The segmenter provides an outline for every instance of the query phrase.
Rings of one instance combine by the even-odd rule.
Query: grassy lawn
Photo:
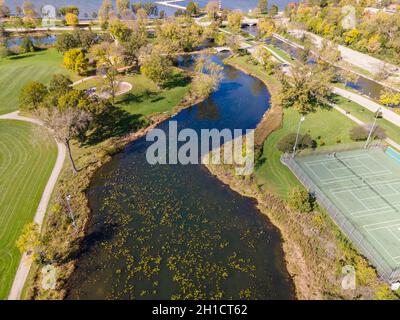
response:
[[[0,59],[0,102],[0,115],[18,110],[18,99],[21,88],[28,82],[33,80],[48,83],[50,80],[52,75],[56,73],[61,73],[70,75],[72,80],[77,80],[78,76],[70,72],[63,67],[63,59],[62,54],[58,53],[55,49],[49,49],[32,53],[9,57],[9,58]]]
[[[257,182],[275,193],[282,198],[286,198],[289,190],[294,186],[300,184],[295,177],[280,161],[281,152],[276,147],[277,142],[288,133],[296,132],[300,116],[297,112],[291,109],[286,109],[284,115],[282,128],[272,133],[264,143],[262,159],[263,163],[257,167],[255,174],[256,174]],[[320,109],[316,112],[308,115],[302,125],[300,132],[304,134],[308,133],[319,144],[332,145],[337,143],[340,139],[340,143],[350,143],[349,130],[354,126],[354,122],[332,109]]]
[[[156,84],[146,77],[140,74],[134,74],[121,77],[120,81],[129,82],[132,86],[132,90],[116,98],[116,105],[121,107],[129,113],[146,116],[157,113],[171,112],[179,103],[190,88],[190,82],[186,80],[183,74],[178,71],[169,85],[163,89],[159,89]],[[102,81],[99,79],[93,79],[76,86],[77,89],[87,89],[91,87],[96,87]]]
[[[13,279],[20,260],[20,254],[15,244],[24,225],[32,221],[46,184],[55,163],[57,152],[56,144],[47,131],[41,129],[32,124],[19,121],[0,120],[0,236],[0,299],[5,299],[12,284]]]
[[[375,115],[367,109],[347,99],[340,96],[336,96],[335,99],[336,103],[343,109],[349,112],[354,116],[360,120],[366,123],[373,123]],[[382,118],[377,120],[377,124],[383,128],[386,131],[386,135],[393,140],[398,143],[400,143],[400,128],[394,124]]]

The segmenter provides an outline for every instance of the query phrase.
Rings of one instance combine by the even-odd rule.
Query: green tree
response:
[[[22,88],[19,97],[19,106],[20,110],[32,110],[38,108],[43,102],[45,98],[48,93],[46,86],[39,82],[35,81],[30,81]]]
[[[32,254],[32,256],[35,260],[35,257],[42,243],[40,237],[40,229],[38,224],[32,222],[25,225],[20,236],[16,242],[17,247],[21,253],[27,252],[28,254]]]
[[[82,49],[76,48],[74,48],[64,53],[64,64],[66,68],[73,71],[78,73],[78,74],[82,75],[86,73],[89,67],[88,60],[85,53]]]
[[[275,4],[273,4],[270,9],[269,12],[270,17],[273,17],[277,15],[279,11],[279,9],[277,5]]]
[[[66,7],[62,7],[59,9],[59,13],[63,16],[65,16],[69,13],[71,13],[77,16],[79,15],[80,11],[78,7],[76,6],[64,6]]]
[[[258,4],[258,8],[259,8],[262,14],[267,14],[268,12],[268,0],[259,0]]]
[[[229,13],[227,18],[228,20],[228,26],[233,30],[236,32],[238,32],[241,30],[241,26],[242,22],[243,14],[241,11],[234,11],[230,13]]]
[[[194,16],[198,14],[199,12],[199,8],[197,4],[192,1],[190,1],[187,6],[186,9],[187,13],[190,15]]]
[[[124,23],[119,20],[115,20],[110,23],[109,28],[110,33],[117,39],[120,41],[125,42],[126,42],[131,34],[131,29]]]
[[[26,36],[22,39],[22,41],[20,46],[21,48],[21,53],[25,53],[34,52],[36,49],[33,43],[33,42],[30,37]]]
[[[292,107],[300,113],[304,115],[311,112],[315,112],[317,108],[325,106],[331,95],[332,82],[334,75],[330,69],[323,68],[323,66],[317,65],[296,63],[291,68],[291,76],[282,75],[281,79],[282,85],[281,98],[282,106],[286,108]]]
[[[164,85],[165,83],[169,81],[173,73],[171,60],[169,57],[158,50],[153,49],[150,53],[145,55],[140,58],[141,72],[150,79],[160,86]]]
[[[304,213],[307,213],[312,211],[313,210],[313,206],[314,200],[310,195],[308,191],[301,187],[295,187],[289,192],[288,199],[288,204],[291,209],[294,210]]]

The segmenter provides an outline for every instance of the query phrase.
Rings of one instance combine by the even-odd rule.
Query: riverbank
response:
[[[60,263],[55,263],[57,275],[57,284],[55,290],[42,290],[41,284],[43,277],[41,270],[42,265],[35,264],[31,270],[26,284],[22,294],[22,299],[63,299],[66,294],[66,284],[74,270],[76,261],[81,251],[81,243],[87,239],[87,228],[91,212],[86,192],[90,185],[92,178],[101,167],[111,160],[112,156],[122,151],[126,145],[142,137],[149,131],[182,110],[203,101],[206,97],[196,97],[190,90],[170,112],[155,113],[148,117],[146,122],[139,122],[140,128],[125,135],[113,137],[94,145],[82,147],[76,142],[72,145],[72,151],[79,171],[77,175],[73,175],[66,161],[64,168],[53,194],[47,214],[43,229],[43,236],[46,247],[45,260],[50,261],[60,261]],[[67,207],[63,200],[67,194],[71,195],[71,206],[77,226],[76,230],[72,225],[67,214]]]
[[[257,172],[248,178],[235,176],[232,166],[226,165],[207,165],[208,170],[221,181],[240,194],[253,198],[257,200],[259,210],[268,217],[273,224],[280,229],[283,240],[283,248],[288,270],[295,283],[297,298],[303,299],[391,299],[396,297],[390,290],[387,284],[379,280],[375,271],[362,256],[358,254],[352,245],[343,235],[322,208],[317,208],[310,214],[299,213],[289,209],[282,197],[271,189],[267,185],[261,186],[258,181]],[[273,102],[271,108],[264,117],[257,130],[262,130],[262,134],[256,132],[256,136],[265,137],[266,141],[265,146],[276,148],[267,143],[270,135],[281,128],[292,114],[286,112],[283,117],[275,116],[283,113],[278,97],[279,91],[273,78],[262,73],[259,68],[250,64],[246,64],[237,59],[230,59],[226,62],[262,80],[269,89]],[[357,279],[357,289],[345,291],[341,289],[342,267],[348,264],[355,266]],[[272,161],[270,157],[265,161]]]

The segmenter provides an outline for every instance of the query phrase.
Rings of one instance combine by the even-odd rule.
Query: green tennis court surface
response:
[[[385,266],[389,266],[392,271],[400,267],[400,161],[379,149],[340,152],[327,154],[295,157],[295,160],[302,170],[320,190],[361,234],[363,237],[362,241],[367,241],[375,250],[374,254],[378,253],[381,257],[374,257],[379,261],[384,261]]]

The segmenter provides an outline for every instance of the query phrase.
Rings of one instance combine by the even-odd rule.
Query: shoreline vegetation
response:
[[[257,181],[257,171],[248,177],[236,176],[232,165],[217,165],[207,164],[206,166],[210,173],[232,189],[242,195],[256,200],[258,209],[280,230],[287,268],[294,281],[297,299],[394,299],[398,298],[390,291],[390,287],[379,279],[374,268],[370,266],[365,258],[360,255],[327,214],[323,208],[317,207],[310,213],[301,213],[291,209],[285,202],[285,198],[276,193],[270,188],[264,188]],[[262,154],[263,146],[256,145],[261,142],[267,144],[269,138],[272,133],[282,128],[286,112],[284,112],[279,102],[278,95],[280,89],[279,82],[272,76],[268,76],[259,68],[244,64],[234,56],[225,60],[226,63],[248,74],[261,80],[267,87],[271,96],[271,108],[267,111],[255,132],[255,143],[258,150],[258,157]],[[356,265],[357,289],[345,291],[341,289],[341,268],[347,264]],[[222,157],[223,145],[220,149]],[[287,169],[282,164],[283,170]]]

